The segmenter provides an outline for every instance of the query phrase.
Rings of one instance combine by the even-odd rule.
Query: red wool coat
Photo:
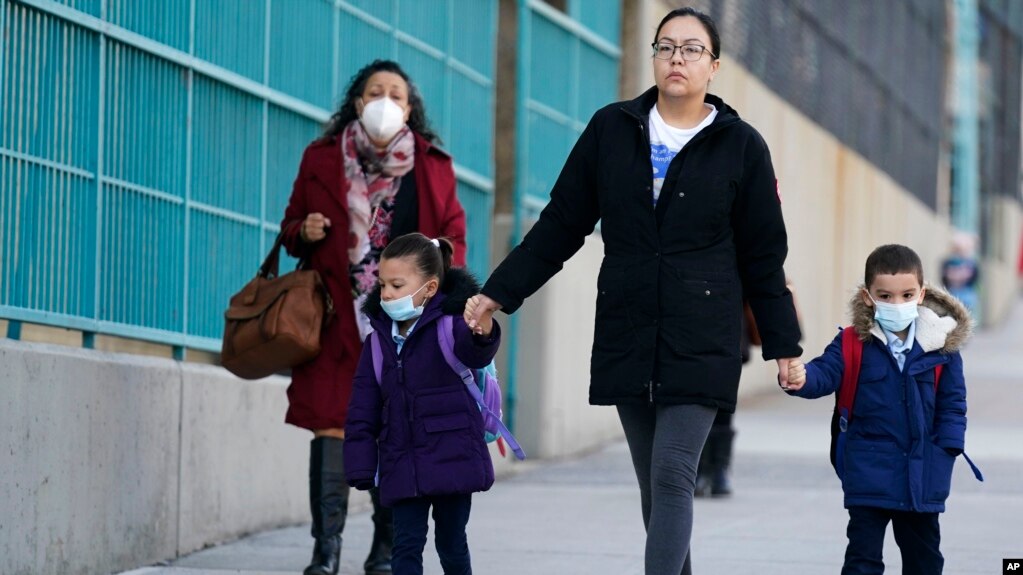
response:
[[[339,136],[315,141],[305,150],[282,223],[282,229],[302,221],[308,214],[321,213],[332,222],[325,239],[308,245],[299,238],[300,224],[288,230],[283,245],[292,257],[306,258],[310,267],[320,273],[334,302],[335,315],[324,328],[321,338],[322,351],[315,359],[292,370],[292,382],[287,391],[289,404],[285,422],[311,430],[345,427],[352,382],[362,346],[355,319],[354,305],[348,271],[347,240],[349,233],[347,203],[348,181],[344,178]],[[448,237],[455,245],[453,265],[464,266],[466,252],[464,211],[456,195],[456,183],[451,157],[415,133],[415,161],[412,175],[415,179],[418,208],[418,231],[430,237]]]

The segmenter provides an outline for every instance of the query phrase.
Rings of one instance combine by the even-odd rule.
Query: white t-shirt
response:
[[[649,119],[649,128],[651,152],[651,161],[653,168],[653,201],[656,205],[669,165],[673,159],[694,136],[713,122],[717,114],[717,108],[710,104],[705,104],[711,111],[709,115],[695,127],[688,129],[681,129],[670,126],[662,119],[655,104],[650,110]]]

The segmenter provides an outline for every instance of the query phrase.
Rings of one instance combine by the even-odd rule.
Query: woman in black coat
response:
[[[720,40],[712,18],[688,7],[669,13],[660,23],[652,45],[655,86],[635,100],[612,104],[596,112],[569,156],[536,225],[491,275],[479,297],[468,304],[465,317],[469,325],[500,308],[510,314],[564,266],[600,221],[605,254],[597,281],[596,322],[591,363],[590,404],[617,406],[641,488],[643,517],[647,530],[646,575],[688,573],[694,484],[698,459],[717,410],[734,411],[741,365],[739,341],[743,298],[748,299],[760,329],[764,359],[777,359],[783,385],[789,359],[800,356],[799,330],[783,267],[787,252],[787,239],[771,157],[763,138],[721,99],[706,92],[719,66]]]

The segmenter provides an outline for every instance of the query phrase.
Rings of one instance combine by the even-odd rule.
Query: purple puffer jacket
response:
[[[374,372],[370,345],[365,345],[356,371],[345,431],[344,464],[347,483],[358,488],[370,488],[378,470],[381,502],[388,507],[403,499],[428,495],[465,494],[489,489],[494,481],[494,469],[484,436],[483,419],[477,406],[460,378],[446,362],[438,343],[438,319],[444,314],[455,315],[454,328],[455,355],[469,368],[483,368],[492,360],[499,346],[500,331],[496,321],[490,337],[474,336],[461,319],[465,301],[478,291],[478,285],[468,272],[455,268],[447,272],[441,292],[430,300],[399,354],[391,335],[392,322],[379,307],[379,290],[370,295],[363,309],[370,317],[375,331],[383,335],[381,339],[383,358],[382,383],[378,384]]]

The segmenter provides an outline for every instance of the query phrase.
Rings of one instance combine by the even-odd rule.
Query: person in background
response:
[[[437,146],[438,140],[428,123],[422,95],[396,62],[377,60],[360,69],[351,79],[341,105],[328,124],[323,135],[306,148],[281,226],[287,251],[321,274],[333,302],[336,315],[326,323],[321,339],[322,351],[314,360],[293,369],[286,422],[312,431],[309,480],[314,550],[305,575],[332,575],[338,573],[342,534],[347,514],[349,490],[343,470],[344,434],[353,377],[369,324],[358,308],[376,284],[379,257],[391,238],[416,231],[432,236],[452,239],[454,265],[465,265],[465,214],[457,197],[452,158]],[[391,574],[392,515],[372,490],[374,538],[364,566],[367,575]]]
[[[951,255],[942,262],[942,283],[949,293],[958,298],[975,317],[979,311],[978,304],[977,284],[979,279],[979,268],[976,256],[976,236],[965,232],[957,232],[953,235]]]

